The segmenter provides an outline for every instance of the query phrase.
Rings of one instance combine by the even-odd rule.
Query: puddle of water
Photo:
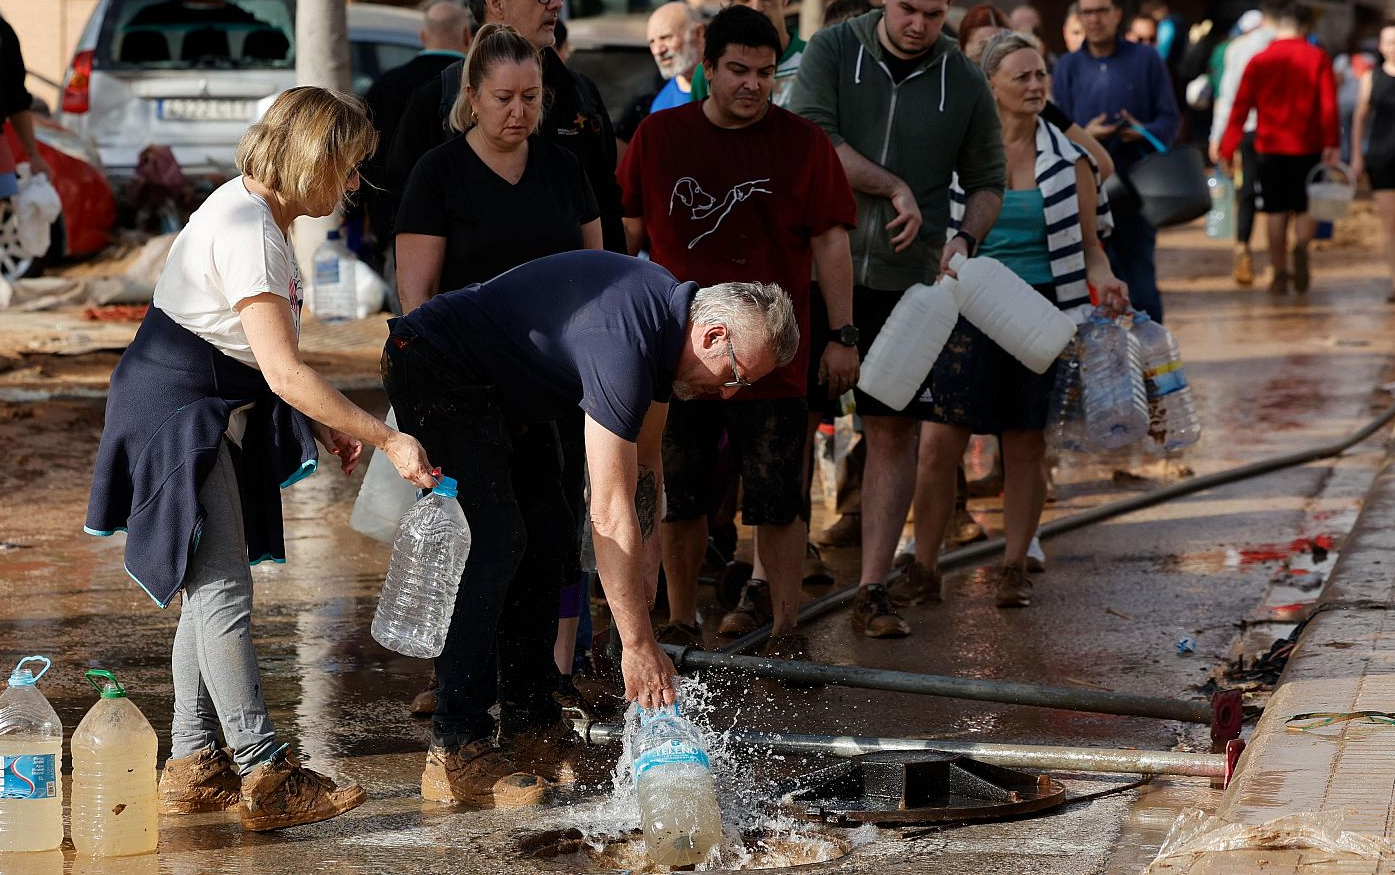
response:
[[[852,847],[851,842],[832,836],[807,833],[759,834],[741,839],[741,848],[725,847],[723,857],[736,857],[716,864],[724,870],[751,870],[784,869],[831,861],[845,855]],[[655,863],[648,857],[642,835],[637,832],[626,836],[609,838],[601,842],[586,837],[576,830],[569,830],[533,853],[538,857],[549,858],[562,865],[584,867],[581,871],[618,870],[630,873],[657,873],[671,871],[666,867]]]

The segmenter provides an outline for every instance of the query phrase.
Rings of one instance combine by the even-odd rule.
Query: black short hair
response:
[[[1260,7],[1265,16],[1276,22],[1289,22],[1298,23],[1301,19],[1301,12],[1297,3],[1292,0],[1268,0]]]
[[[707,25],[703,56],[704,60],[715,66],[730,44],[734,44],[752,48],[770,47],[778,60],[782,52],[780,38],[774,26],[764,14],[744,6],[734,5],[723,9],[715,15]]]

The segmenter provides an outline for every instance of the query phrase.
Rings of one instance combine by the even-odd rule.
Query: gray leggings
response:
[[[199,499],[207,515],[198,546],[185,575],[180,616],[173,647],[174,712],[171,733],[171,758],[183,758],[217,745],[216,732],[220,725],[240,772],[245,775],[276,749],[276,736],[266,709],[250,628],[253,585],[244,535],[240,495],[230,452],[226,442],[219,449],[217,463],[200,490]]]

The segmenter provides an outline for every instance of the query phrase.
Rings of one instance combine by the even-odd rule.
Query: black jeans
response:
[[[548,726],[561,718],[560,708],[552,697],[559,681],[553,655],[562,572],[573,541],[574,520],[563,494],[561,453],[555,424],[525,425],[509,421],[496,402],[494,388],[460,370],[396,319],[382,358],[382,381],[403,430],[421,441],[432,464],[459,481],[459,501],[472,531],[472,544],[443,653],[435,661],[439,692],[432,732],[434,744],[451,749],[491,735],[495,726],[488,709],[498,701],[504,733]]]

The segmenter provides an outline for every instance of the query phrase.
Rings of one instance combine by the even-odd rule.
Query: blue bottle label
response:
[[[56,778],[55,754],[0,756],[0,765],[3,769],[3,781],[0,785],[0,799],[43,799],[58,796],[58,786]]]
[[[704,768],[710,770],[710,761],[706,751],[680,740],[671,740],[635,758],[634,769],[636,778],[655,767],[673,764],[699,764]]]
[[[1144,375],[1151,397],[1160,397],[1185,388],[1187,384],[1183,367],[1180,361],[1173,361],[1161,367],[1146,371]]]

